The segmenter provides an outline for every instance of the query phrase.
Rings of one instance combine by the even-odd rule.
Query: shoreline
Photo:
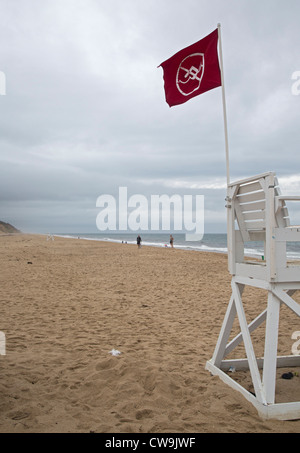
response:
[[[1,372],[0,379],[0,432],[22,433],[27,432],[166,433],[245,432],[300,432],[300,420],[291,423],[274,420],[260,420],[254,407],[240,395],[205,370],[205,364],[212,356],[231,294],[230,279],[227,269],[227,256],[213,252],[191,253],[186,250],[168,254],[158,247],[125,247],[121,244],[103,241],[67,240],[58,236],[54,241],[47,241],[47,235],[25,234],[0,236],[0,259],[3,283],[1,288],[0,329],[6,335],[6,355],[0,355]],[[297,322],[288,310],[283,310],[284,316],[280,326],[279,354],[289,353],[292,345],[291,333],[299,329]],[[267,302],[264,294],[251,290],[245,296],[247,314],[252,320]],[[278,398],[294,398],[300,387],[300,377],[285,381],[278,376]],[[258,329],[255,335],[255,351],[262,355],[264,330]],[[236,376],[250,386],[248,375]],[[111,350],[119,350],[121,355],[113,356]]]
[[[80,237],[76,238],[71,236],[53,234],[54,237],[59,237],[67,239],[79,239],[83,240],[100,242],[115,243],[122,245],[132,245],[136,246],[136,243],[133,241],[129,243],[121,240],[120,239],[116,239],[106,238],[108,239],[94,238]],[[219,254],[219,253],[227,255],[228,252],[215,250],[203,250],[195,249],[190,246],[187,246],[187,248],[182,247],[184,246],[179,246],[175,244],[173,248],[173,249],[178,250],[185,251],[215,253]],[[164,249],[166,248],[171,249],[170,245],[166,244],[164,245],[162,244],[146,243],[142,241],[141,247],[151,247]]]

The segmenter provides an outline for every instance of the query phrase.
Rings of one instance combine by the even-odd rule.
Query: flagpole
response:
[[[223,64],[222,48],[221,37],[221,25],[219,22],[218,25],[219,49],[220,59],[221,77],[222,89],[223,112],[224,122],[225,142],[226,160],[227,182],[227,194],[226,199],[227,203],[230,201],[229,196],[230,172],[229,169],[229,152],[228,141],[227,118],[226,108],[225,91],[224,77]],[[227,210],[227,239],[228,261],[228,265],[229,271],[231,268],[232,251],[233,234],[232,230],[233,226],[232,221],[232,213],[229,205],[226,204]]]
[[[224,125],[225,141],[226,163],[227,183],[227,187],[229,186],[230,180],[229,159],[228,135],[227,124],[226,102],[225,97],[224,72],[223,69],[222,43],[221,42],[221,25],[222,24],[218,23],[218,29],[219,47],[220,65],[221,73],[222,93],[223,111]]]

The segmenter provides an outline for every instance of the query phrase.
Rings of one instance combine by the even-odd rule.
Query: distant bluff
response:
[[[21,231],[17,229],[13,226],[11,224],[0,221],[0,234],[3,233],[7,233],[5,234],[12,233],[21,233]]]

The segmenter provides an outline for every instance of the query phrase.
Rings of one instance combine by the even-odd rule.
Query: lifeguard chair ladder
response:
[[[260,416],[265,419],[272,418],[284,420],[300,418],[300,402],[275,403],[276,369],[282,367],[300,367],[300,355],[294,355],[277,357],[278,334],[280,307],[283,303],[300,318],[300,305],[291,297],[300,287],[300,266],[287,263],[286,246],[287,241],[300,241],[300,226],[294,227],[290,226],[286,200],[300,200],[300,196],[282,196],[275,173],[270,172],[228,184],[227,200],[228,216],[228,263],[229,271],[232,276],[232,294],[212,359],[206,363],[206,367],[213,375],[217,375],[226,383],[243,394],[245,398],[255,406]],[[242,295],[245,285],[266,290],[268,294],[267,308],[248,325],[242,301]],[[245,261],[244,252],[245,243],[251,241],[264,241],[264,262]],[[256,358],[250,334],[266,320],[264,358]],[[249,369],[254,389],[253,394],[240,385],[226,373],[233,366],[236,371]],[[247,358],[230,360],[223,359],[243,341]],[[228,343],[234,320],[237,314],[241,332]],[[263,369],[261,378],[259,369]]]

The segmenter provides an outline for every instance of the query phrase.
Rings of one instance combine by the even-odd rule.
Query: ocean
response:
[[[170,246],[169,241],[170,235],[165,233],[166,234],[144,233],[146,234],[140,233],[133,234],[119,233],[105,233],[87,234],[83,233],[61,234],[55,234],[55,236],[84,239],[86,240],[103,241],[132,244],[136,244],[136,238],[138,234],[140,234],[142,241],[142,246],[166,247]],[[185,234],[173,234],[174,240],[174,249],[201,251],[227,254],[227,234],[205,234],[202,240],[198,242],[189,242],[185,240]],[[261,257],[264,255],[263,244],[262,242],[251,242],[245,244],[245,255],[253,257]],[[287,245],[287,255],[288,259],[296,259],[300,260],[300,243],[294,242],[289,242]]]

